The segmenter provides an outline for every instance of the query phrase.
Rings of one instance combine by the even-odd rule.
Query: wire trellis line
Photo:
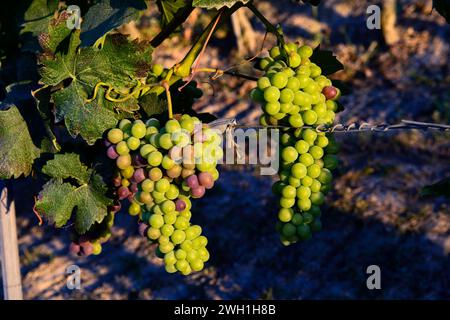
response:
[[[309,128],[314,129],[319,132],[340,133],[367,132],[385,132],[395,130],[420,130],[425,131],[429,130],[446,131],[450,131],[450,125],[444,124],[433,123],[408,120],[401,120],[400,123],[394,124],[388,124],[384,123],[378,124],[373,124],[366,122],[345,124],[325,125],[311,126],[305,125],[300,128]],[[209,124],[210,127],[218,129],[224,132],[228,130],[232,130],[238,128],[260,128],[271,129],[269,128],[278,129],[293,129],[292,127],[280,125],[270,125],[266,126],[260,125],[256,125],[238,124],[235,118],[230,119],[219,119],[214,121]]]

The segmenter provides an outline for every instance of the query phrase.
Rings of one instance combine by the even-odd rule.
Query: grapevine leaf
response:
[[[92,45],[100,38],[112,30],[124,24],[137,19],[139,16],[139,11],[144,10],[147,8],[144,0],[103,0],[91,7],[83,18],[81,38],[82,43],[82,47],[87,47]]]
[[[39,48],[36,38],[42,33],[47,33],[49,24],[53,17],[54,12],[58,9],[58,0],[33,0],[26,11],[24,15],[24,20],[23,27],[21,33],[25,38],[24,44],[25,42],[24,50],[35,51]]]
[[[161,99],[155,94],[147,94],[149,95],[144,95],[139,101],[139,103],[144,112],[146,113],[148,117],[165,112],[167,109],[167,103],[166,101]]]
[[[42,168],[42,172],[51,177],[56,178],[64,179],[73,178],[78,181],[80,185],[88,182],[90,175],[90,173],[87,167],[81,163],[78,155],[73,153],[69,153],[65,154],[56,154],[54,159],[47,161],[46,165]]]
[[[32,165],[35,159],[40,156],[40,151],[33,143],[27,125],[17,107],[11,104],[8,109],[0,108],[0,179],[7,179],[12,177],[17,178],[22,174],[27,175],[31,172]]]
[[[112,200],[105,196],[107,189],[100,175],[96,174],[93,170],[88,168],[82,164],[77,154],[57,154],[53,160],[49,160],[43,168],[43,172],[53,178],[45,184],[43,189],[40,193],[36,205],[36,209],[40,212],[52,223],[58,227],[62,227],[67,223],[74,213],[75,228],[78,233],[84,233],[96,222],[101,222],[107,214],[107,206],[111,204]],[[66,183],[65,180],[69,179]]]
[[[167,25],[173,18],[178,11],[183,8],[187,6],[191,7],[192,3],[192,1],[186,0],[157,0],[157,5],[161,14],[161,24],[163,27]]]
[[[56,85],[66,79],[76,79],[75,70],[76,72],[76,52],[78,47],[80,43],[79,37],[72,35],[69,42],[68,47],[66,52],[61,51],[57,53],[54,60],[47,60],[43,61],[43,66],[40,70],[41,77],[41,81],[46,85]]]
[[[249,2],[251,0],[194,0],[193,2],[193,6],[208,9],[219,9],[225,6],[230,8],[234,5],[239,2],[244,3],[244,4]]]
[[[445,18],[448,23],[450,23],[450,0],[433,0],[433,5],[436,10]]]
[[[69,87],[56,92],[53,95],[54,102],[57,107],[55,117],[57,122],[64,120],[67,128],[72,137],[76,137],[79,133],[88,144],[92,144],[103,135],[104,131],[115,126],[118,121],[113,111],[98,105],[95,101],[88,103],[84,102],[87,97],[81,85],[74,81]]]
[[[55,115],[56,122],[64,120],[71,135],[75,137],[79,134],[90,144],[101,138],[104,131],[115,126],[120,115],[113,111],[133,113],[138,107],[136,99],[132,98],[123,102],[113,103],[105,99],[102,87],[94,100],[88,100],[94,93],[94,89],[99,82],[110,86],[117,92],[122,92],[126,94],[137,85],[136,78],[145,78],[149,69],[151,58],[151,48],[136,42],[130,42],[122,35],[114,35],[106,37],[103,47],[99,49],[90,47],[79,49],[80,42],[79,31],[73,31],[66,52],[57,52],[54,59],[43,61],[43,66],[40,71],[43,83],[47,85],[56,85],[66,80],[72,80],[67,87],[53,93],[52,97],[55,104]]]
[[[311,61],[320,66],[322,70],[322,74],[325,75],[329,75],[341,70],[345,69],[344,68],[343,64],[334,56],[332,51],[325,50],[321,50],[318,46],[314,51],[314,52],[311,58]]]
[[[424,187],[421,191],[421,196],[443,196],[449,198],[450,198],[450,177],[447,177],[431,185]]]

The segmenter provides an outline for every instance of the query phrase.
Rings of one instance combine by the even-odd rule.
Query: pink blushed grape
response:
[[[199,187],[199,183],[198,178],[196,175],[191,175],[186,179],[186,183],[191,189]]]
[[[191,189],[191,193],[193,198],[200,198],[204,195],[206,190],[204,186],[199,186],[195,188],[193,188]]]
[[[198,175],[198,179],[199,183],[207,189],[211,189],[214,185],[214,180],[212,176],[209,172],[202,172]]]
[[[176,211],[180,212],[184,210],[185,210],[186,206],[186,205],[185,201],[184,201],[180,199],[178,199],[175,204],[176,204]]]
[[[115,146],[111,146],[113,145],[109,146],[107,150],[107,154],[108,158],[113,159],[113,160],[119,157],[119,155],[116,151],[116,150]]]

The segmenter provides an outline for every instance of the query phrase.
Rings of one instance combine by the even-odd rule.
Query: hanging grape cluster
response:
[[[99,255],[102,251],[102,244],[108,241],[111,236],[111,229],[114,223],[115,214],[120,208],[120,203],[119,205],[110,206],[107,216],[103,219],[101,223],[94,224],[92,228],[85,234],[81,235],[76,234],[72,235],[72,241],[69,248],[70,252],[79,256]]]
[[[313,54],[313,49],[305,45],[299,46],[294,43],[289,43],[283,46],[276,46],[271,49],[269,56],[261,60],[260,66],[266,73],[258,79],[256,88],[251,91],[251,99],[262,104],[263,114],[260,119],[260,123],[265,126],[283,126],[280,138],[280,160],[279,180],[273,186],[273,192],[279,196],[279,207],[277,229],[280,234],[282,243],[287,245],[302,240],[307,240],[312,236],[312,232],[319,231],[322,226],[320,218],[321,214],[320,206],[324,203],[325,194],[329,191],[332,178],[331,170],[337,166],[337,159],[335,154],[339,149],[332,135],[314,130],[315,125],[332,124],[335,118],[335,112],[339,109],[336,101],[340,95],[339,90],[333,86],[331,80],[322,74],[321,68],[310,60]]]
[[[107,150],[108,157],[115,160],[119,172],[113,182],[117,189],[117,197],[121,200],[128,199],[130,203],[128,211],[131,216],[139,216],[139,232],[158,245],[156,254],[164,260],[166,270],[171,273],[178,271],[185,275],[202,270],[205,262],[209,259],[209,253],[206,247],[208,240],[203,234],[200,226],[191,224],[191,198],[202,198],[207,190],[212,188],[219,175],[217,168],[217,162],[223,155],[221,134],[201,123],[198,118],[184,114],[178,119],[170,119],[163,125],[156,119],[130,121],[125,119],[120,122],[117,128],[111,129],[107,136],[110,145]]]

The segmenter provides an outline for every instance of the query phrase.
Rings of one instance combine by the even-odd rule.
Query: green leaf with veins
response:
[[[114,112],[97,103],[98,99],[88,103],[84,102],[87,96],[81,84],[77,82],[73,82],[70,86],[54,93],[53,98],[56,107],[55,114],[56,123],[64,119],[67,129],[73,138],[80,134],[87,143],[91,145],[98,139],[102,137],[103,133],[110,128],[114,127],[118,121]]]
[[[26,11],[24,15],[24,20],[23,27],[20,32],[21,35],[25,37],[24,45],[23,49],[31,51],[36,51],[39,47],[38,43],[36,39],[40,34],[48,32],[48,28],[49,24],[53,17],[54,12],[58,9],[58,0],[33,0]]]
[[[103,0],[89,8],[89,10],[83,18],[81,38],[82,43],[82,47],[92,46],[97,40],[112,30],[124,24],[139,18],[139,12],[147,8],[144,0]]]
[[[28,175],[31,171],[32,165],[35,159],[39,157],[40,151],[33,143],[27,125],[17,107],[12,104],[7,110],[0,106],[0,179],[8,179],[12,177],[17,178],[22,175]]]
[[[161,12],[161,23],[163,27],[167,25],[173,18],[176,13],[181,9],[187,6],[191,7],[191,5],[192,1],[186,0],[157,0],[156,2],[160,12]]]
[[[208,9],[219,9],[223,7],[227,7],[230,8],[237,3],[241,2],[242,3],[247,3],[251,0],[194,0],[193,2],[193,6]]]
[[[54,86],[68,79],[72,80],[68,86],[53,93],[52,97],[55,104],[55,114],[57,122],[64,120],[70,134],[75,138],[79,133],[88,144],[93,144],[97,139],[101,138],[104,131],[115,126],[121,115],[115,113],[136,111],[138,107],[136,99],[132,98],[122,102],[113,103],[104,99],[104,88],[100,89],[95,100],[88,102],[88,98],[92,97],[96,85],[101,82],[112,86],[116,92],[120,92],[125,95],[136,86],[139,78],[146,78],[151,62],[151,47],[137,42],[129,42],[124,35],[115,35],[107,36],[101,49],[89,47],[79,49],[80,42],[79,31],[73,31],[66,52],[57,52],[53,60],[45,60],[41,69],[41,80],[44,84]]]
[[[57,227],[61,227],[65,225],[74,214],[75,229],[81,234],[85,233],[95,222],[101,222],[107,214],[107,206],[111,204],[112,200],[105,196],[107,188],[100,175],[96,174],[93,170],[88,168],[82,164],[77,154],[69,153],[71,154],[57,154],[53,160],[49,160],[42,171],[53,178],[44,185],[43,189],[40,193],[36,205],[36,209],[44,215],[49,221]],[[72,179],[66,183],[64,179]]]

